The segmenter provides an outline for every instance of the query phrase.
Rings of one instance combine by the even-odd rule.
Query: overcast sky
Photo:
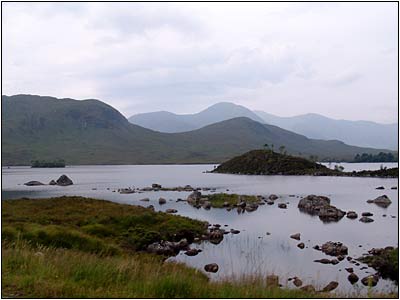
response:
[[[312,112],[339,119],[368,120],[386,123],[397,122],[397,71],[397,34],[397,3],[3,3],[3,94],[9,95],[23,93],[80,99],[93,98],[99,99],[115,107],[128,117],[135,113],[164,110],[180,113],[193,113],[219,101],[230,101],[247,107],[282,116],[289,116]]]

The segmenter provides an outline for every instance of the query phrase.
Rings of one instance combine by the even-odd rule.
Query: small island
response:
[[[42,160],[35,160],[31,161],[31,167],[34,168],[64,168],[66,165],[65,161],[61,159],[57,159],[59,160],[50,161]]]
[[[304,158],[290,155],[283,153],[278,153],[269,149],[265,150],[262,149],[258,150],[253,150],[239,156],[233,158],[223,163],[214,169],[211,173],[222,173],[248,175],[299,175],[322,176],[338,176],[361,177],[371,177],[394,178],[398,178],[398,168],[383,168],[379,170],[367,171],[361,171],[345,172],[339,167],[331,169],[319,163],[308,160]]]

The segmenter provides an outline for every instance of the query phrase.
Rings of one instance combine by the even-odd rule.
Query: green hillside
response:
[[[130,124],[126,118],[112,107],[98,100],[84,100],[62,99],[29,95],[2,96],[2,165],[30,165],[32,160],[44,160],[48,161],[63,159],[69,164],[150,164],[173,163],[218,163],[250,150],[259,148],[266,143],[275,145],[275,149],[284,144],[288,153],[307,157],[313,155],[323,159],[352,160],[357,153],[366,153],[377,154],[381,151],[388,152],[387,150],[355,147],[336,141],[313,140],[275,126],[262,124],[244,117],[232,119],[207,126],[193,131],[181,133],[161,133]]]

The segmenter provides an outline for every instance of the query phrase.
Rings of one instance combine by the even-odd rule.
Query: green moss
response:
[[[216,208],[220,208],[224,207],[224,203],[227,202],[231,205],[237,204],[240,202],[239,198],[247,203],[258,203],[259,201],[257,197],[255,196],[246,195],[230,194],[222,193],[219,193],[215,194],[210,194],[206,196],[210,202],[212,207]]]

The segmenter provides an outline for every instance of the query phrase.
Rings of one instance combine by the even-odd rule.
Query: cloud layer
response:
[[[314,112],[337,118],[357,120],[362,119],[388,123],[397,121],[397,65],[397,3],[3,3],[3,94],[29,93],[81,99],[98,98],[114,106],[127,116],[140,112],[166,110],[180,113],[195,112],[218,101],[231,101],[248,107],[283,116]]]

